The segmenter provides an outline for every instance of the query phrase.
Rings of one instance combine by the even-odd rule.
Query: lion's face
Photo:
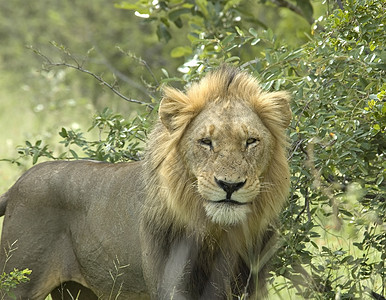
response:
[[[186,164],[197,183],[196,187],[207,216],[212,222],[222,225],[235,225],[245,221],[252,208],[251,207],[261,189],[260,177],[266,169],[270,160],[272,145],[272,137],[269,131],[264,125],[256,113],[244,102],[229,101],[225,103],[215,103],[205,108],[191,123],[184,136],[181,145]]]
[[[155,188],[152,197],[156,199],[162,194],[164,202],[183,227],[187,225],[196,230],[196,224],[207,221],[221,226],[254,225],[253,230],[258,230],[263,222],[271,222],[278,214],[288,194],[289,184],[289,170],[286,155],[286,137],[285,132],[291,120],[291,113],[288,94],[284,92],[266,92],[261,90],[257,81],[249,74],[225,67],[210,73],[198,82],[194,83],[184,92],[171,88],[164,88],[165,94],[159,108],[160,123],[153,132],[148,159],[154,175],[154,185],[163,189]]]

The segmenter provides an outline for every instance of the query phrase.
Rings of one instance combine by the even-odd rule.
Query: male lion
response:
[[[222,67],[190,86],[185,93],[168,87],[159,109],[159,120],[149,138],[148,147],[144,161],[114,164],[86,161],[61,161],[42,163],[30,169],[1,197],[0,211],[5,217],[1,243],[2,249],[0,264],[8,272],[14,268],[33,270],[28,283],[19,285],[15,291],[16,299],[44,299],[52,290],[54,299],[62,299],[71,291],[75,298],[80,289],[80,299],[115,299],[119,295],[120,299],[231,299],[243,295],[253,300],[264,295],[264,267],[272,252],[272,230],[270,226],[275,221],[288,193],[289,185],[289,173],[286,155],[286,139],[285,132],[291,117],[287,94],[283,92],[268,93],[261,90],[256,80],[249,75],[230,67]],[[62,286],[63,296],[56,287]]]

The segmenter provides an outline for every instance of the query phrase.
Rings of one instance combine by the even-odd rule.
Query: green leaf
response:
[[[235,26],[235,29],[239,36],[244,36],[244,32],[237,26]]]
[[[78,155],[74,150],[70,149],[70,151],[74,158],[77,159],[79,158]]]
[[[253,46],[260,42],[262,40],[260,38],[256,38],[252,40],[251,45]]]
[[[309,0],[296,0],[297,6],[302,10],[307,21],[311,21],[313,17],[313,8]]]
[[[237,34],[233,33],[228,35],[222,40],[221,44],[222,43],[225,47],[226,46],[233,41],[236,35]]]
[[[124,2],[114,4],[115,7],[120,9],[137,10],[138,8],[138,4],[133,4],[123,1]]]
[[[162,40],[166,42],[167,43],[171,38],[172,37],[169,31],[165,25],[164,23],[160,23],[157,28],[157,33],[158,39],[162,41]]]
[[[63,127],[62,127],[61,131],[59,133],[60,136],[64,138],[67,138],[68,136],[67,130]]]
[[[254,28],[250,28],[249,31],[250,35],[251,33],[256,39],[258,35],[258,34],[256,30]]]
[[[36,164],[40,155],[40,153],[41,152],[37,151],[35,152],[34,153],[33,158],[33,162],[32,162],[34,166]]]
[[[196,0],[196,4],[199,8],[202,13],[207,20],[209,17],[209,13],[207,8],[208,4],[208,1],[206,0]]]
[[[163,68],[161,68],[162,73],[163,73],[166,78],[169,78],[169,75],[167,70]]]
[[[192,51],[191,47],[187,46],[179,46],[181,47],[177,47],[173,49],[172,48],[171,54],[170,52],[171,57],[176,58],[190,55],[192,52]]]
[[[179,8],[181,9],[176,9],[171,11],[168,15],[170,20],[173,21],[175,21],[181,17],[181,15],[185,14],[189,14],[191,13],[191,9],[187,8]]]
[[[226,5],[224,7],[223,11],[225,12],[231,8],[234,7],[238,6],[242,0],[228,0],[227,2],[226,0]]]
[[[381,184],[383,181],[384,180],[384,176],[382,175],[381,175],[377,178],[376,183],[377,186],[381,185]]]
[[[181,18],[177,18],[174,22],[174,23],[178,28],[182,28],[183,27],[183,23]]]
[[[238,61],[236,62],[240,61],[240,57],[237,56],[233,56],[228,58],[224,61],[227,63],[232,63]]]
[[[132,4],[125,1],[113,5],[117,8],[120,9],[136,11],[141,14],[150,14],[150,10],[149,7],[136,3]]]

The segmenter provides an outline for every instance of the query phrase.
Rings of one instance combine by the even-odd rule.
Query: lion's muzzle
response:
[[[217,185],[221,187],[226,193],[226,200],[232,201],[231,199],[231,195],[236,191],[243,187],[245,185],[246,181],[245,179],[245,181],[233,183],[220,180],[215,177],[214,178],[214,179]]]

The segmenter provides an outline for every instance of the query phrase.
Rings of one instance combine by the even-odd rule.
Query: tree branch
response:
[[[153,109],[153,106],[148,103],[138,100],[130,98],[127,97],[118,91],[115,87],[104,80],[103,79],[103,78],[96,74],[88,70],[83,68],[79,65],[74,65],[66,63],[62,62],[64,63],[50,63],[49,65],[53,67],[58,67],[62,66],[78,70],[79,71],[87,74],[93,77],[103,85],[106,86],[115,94],[126,101],[133,103],[144,105],[152,109]]]
[[[133,103],[143,105],[153,110],[155,108],[151,104],[138,100],[127,97],[124,95],[119,91],[111,84],[107,82],[100,76],[84,68],[83,67],[73,56],[68,53],[66,53],[75,63],[76,64],[72,64],[64,62],[52,62],[50,58],[49,58],[38,50],[32,48],[33,51],[40,56],[45,60],[45,64],[50,67],[65,67],[74,69],[87,74],[93,77],[103,85],[107,87],[115,94],[124,100]]]
[[[145,95],[150,97],[154,97],[148,91],[148,90],[138,83],[130,78],[126,75],[121,72],[113,66],[103,54],[101,50],[97,48],[96,50],[98,54],[102,59],[103,60],[103,64],[114,74],[123,81],[130,85]],[[158,81],[157,84],[158,86]]]
[[[337,3],[339,7],[343,12],[344,9],[343,5],[341,1],[342,0],[337,0]]]

